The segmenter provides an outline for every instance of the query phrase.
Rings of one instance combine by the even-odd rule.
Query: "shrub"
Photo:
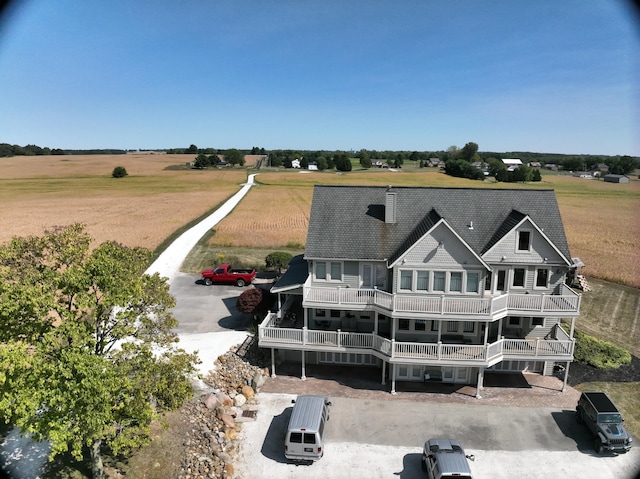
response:
[[[627,364],[631,362],[631,356],[628,351],[609,342],[599,339],[576,330],[574,335],[576,340],[574,355],[575,361],[587,364],[602,369],[613,369],[618,367],[623,364]]]
[[[267,269],[277,269],[279,274],[283,270],[281,269],[285,269],[292,258],[291,254],[284,252],[273,252],[265,257],[265,264]]]
[[[126,177],[128,174],[125,168],[121,166],[116,166],[118,167],[115,167],[112,173],[112,177],[115,178],[119,178]]]
[[[254,317],[263,318],[274,304],[275,299],[275,295],[264,289],[254,287],[244,291],[238,298],[237,301],[236,306],[239,311],[246,314],[252,314]]]

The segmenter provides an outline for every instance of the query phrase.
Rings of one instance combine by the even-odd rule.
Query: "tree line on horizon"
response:
[[[494,176],[496,167],[495,162],[508,158],[518,158],[525,164],[537,161],[543,165],[553,164],[564,171],[589,171],[598,169],[598,165],[606,164],[612,174],[629,174],[640,167],[640,158],[627,155],[576,155],[553,153],[543,153],[520,151],[502,152],[478,151],[478,144],[469,141],[463,148],[452,146],[445,150],[419,151],[399,150],[372,150],[362,149],[357,151],[331,150],[307,150],[279,149],[267,150],[263,147],[254,146],[250,149],[218,149],[210,147],[200,148],[193,144],[186,148],[158,149],[152,150],[172,154],[190,154],[199,155],[203,167],[215,164],[217,155],[227,156],[233,159],[233,164],[242,164],[243,155],[268,155],[270,166],[290,168],[294,160],[299,160],[301,168],[307,168],[309,163],[315,163],[319,170],[332,169],[343,171],[351,171],[351,158],[358,158],[363,168],[370,168],[374,161],[382,161],[392,167],[401,168],[405,161],[412,161],[417,164],[426,165],[429,160],[436,158],[445,163],[453,161],[483,162],[488,164]],[[0,157],[54,155],[124,154],[136,150],[114,149],[87,149],[77,150],[43,147],[31,144],[24,146],[0,143]],[[450,164],[450,170],[458,175],[461,169],[473,174],[465,164]]]

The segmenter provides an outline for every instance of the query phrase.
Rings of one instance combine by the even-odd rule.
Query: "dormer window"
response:
[[[530,251],[531,233],[530,231],[519,231],[518,238],[518,243],[517,247],[518,251]]]

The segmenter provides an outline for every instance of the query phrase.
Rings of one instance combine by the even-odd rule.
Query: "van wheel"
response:
[[[236,281],[236,285],[239,287],[241,287],[245,286],[245,281],[242,279],[237,279]]]
[[[423,458],[421,458],[421,466],[423,471],[427,471],[427,467],[425,461],[425,459]]]
[[[601,454],[602,454],[604,449],[603,445],[601,441],[597,436],[594,443],[596,453]]]
[[[578,423],[583,424],[584,422],[583,413],[581,408],[578,408],[576,412],[575,418]]]
[[[205,278],[204,280],[204,284],[207,286],[211,286],[212,284],[212,280],[209,278]]]

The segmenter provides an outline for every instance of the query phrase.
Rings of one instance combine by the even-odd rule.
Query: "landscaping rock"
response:
[[[248,419],[242,416],[244,410],[256,411],[255,394],[268,378],[268,369],[253,365],[258,364],[259,348],[255,347],[246,351],[243,359],[232,350],[217,358],[215,368],[203,381],[209,388],[205,393],[186,403],[181,410],[191,427],[185,439],[185,452],[181,462],[179,479],[196,478],[216,478],[233,479],[235,472],[233,460],[238,451],[238,434],[241,429],[242,422]]]

